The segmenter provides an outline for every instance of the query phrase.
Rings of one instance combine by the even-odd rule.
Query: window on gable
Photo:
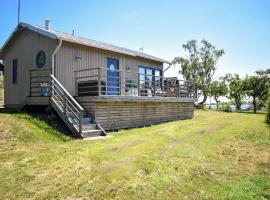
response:
[[[12,82],[13,84],[17,83],[17,71],[18,63],[18,59],[13,59],[13,69],[12,67],[13,71],[13,75]]]

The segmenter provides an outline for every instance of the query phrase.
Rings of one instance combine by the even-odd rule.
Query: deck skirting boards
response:
[[[162,123],[175,120],[188,119],[192,119],[194,114],[194,102],[142,102],[144,101],[130,102],[119,101],[113,102],[100,101],[102,102],[90,100],[91,98],[88,99],[84,97],[82,98],[76,97],[77,101],[93,116],[95,116],[95,121],[101,125],[105,130],[116,130],[120,129],[129,128],[141,127],[156,124]]]

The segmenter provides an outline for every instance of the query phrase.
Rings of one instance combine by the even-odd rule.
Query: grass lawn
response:
[[[96,141],[88,141],[76,140],[63,136],[43,122],[34,119],[28,115],[22,114],[0,113],[0,199],[46,199],[50,198],[65,199],[200,199],[270,199],[270,128],[264,125],[264,114],[236,113],[223,113],[212,111],[196,111],[194,120],[177,121],[140,129],[124,130],[117,133],[112,133],[112,138],[108,140]]]

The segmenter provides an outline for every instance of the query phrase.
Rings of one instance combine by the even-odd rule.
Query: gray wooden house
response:
[[[0,58],[5,61],[4,99],[5,106],[11,108],[21,108],[27,105],[50,105],[59,115],[73,133],[82,137],[91,136],[104,133],[108,130],[146,126],[179,119],[189,119],[193,117],[193,105],[196,99],[193,95],[191,83],[163,76],[163,63],[170,63],[165,60],[140,52],[69,34],[50,29],[48,20],[43,27],[23,23],[19,24],[3,46],[0,54]]]

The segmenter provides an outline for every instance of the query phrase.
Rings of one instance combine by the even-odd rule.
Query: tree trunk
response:
[[[198,91],[196,86],[195,89],[195,98],[198,98]]]
[[[241,103],[237,102],[236,105],[236,110],[240,110],[241,108]]]
[[[253,108],[255,114],[257,110],[256,99],[257,98],[253,97]]]
[[[214,97],[215,100],[217,105],[217,110],[219,107],[219,102],[217,97]]]
[[[206,102],[207,98],[207,93],[203,91],[203,98],[202,102],[198,103],[201,105],[202,105]]]

